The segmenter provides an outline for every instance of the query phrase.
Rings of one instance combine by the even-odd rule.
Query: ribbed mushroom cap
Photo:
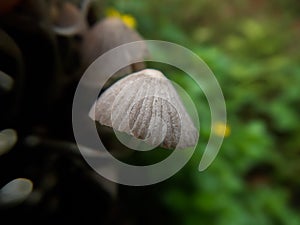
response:
[[[198,132],[183,105],[175,89],[172,84],[160,71],[151,69],[146,69],[127,76],[117,82],[109,88],[101,95],[92,108],[90,112],[90,117],[103,125],[109,126],[120,132],[125,132],[153,146],[161,145],[159,146],[170,149],[191,147],[196,145],[198,138]]]

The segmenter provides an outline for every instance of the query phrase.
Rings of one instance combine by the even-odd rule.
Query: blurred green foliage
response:
[[[154,0],[150,1],[116,0],[108,3],[123,13],[128,13],[134,16],[138,23],[137,28],[145,39],[159,39],[176,42],[189,48],[199,55],[209,66],[216,76],[222,88],[226,100],[228,116],[228,125],[232,132],[225,140],[217,158],[206,171],[199,173],[197,168],[210,131],[210,112],[203,93],[188,77],[175,74],[172,79],[185,88],[193,100],[198,102],[201,130],[201,136],[195,155],[184,169],[166,183],[161,199],[162,203],[171,210],[178,224],[192,225],[197,224],[239,225],[246,224],[300,224],[300,202],[299,195],[300,182],[298,178],[300,171],[300,115],[300,47],[299,43],[300,35],[300,3],[295,0],[279,0],[269,1],[265,0],[219,1],[215,0],[207,1],[190,0],[186,1]]]

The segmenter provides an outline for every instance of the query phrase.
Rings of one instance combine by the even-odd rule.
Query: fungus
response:
[[[11,90],[12,90],[14,84],[14,80],[13,78],[2,71],[0,69],[0,90],[2,90],[6,92],[10,91]]]
[[[186,111],[175,89],[172,84],[160,71],[152,69],[146,69],[127,76],[114,84],[103,93],[92,107],[90,113],[90,117],[101,124],[111,127],[118,131],[127,133],[134,137],[142,140],[146,143],[152,146],[160,146],[164,148],[170,149],[192,147],[196,145],[198,137],[198,132],[193,123],[190,117]]]
[[[82,61],[84,65],[89,65],[98,57],[108,51],[120,45],[136,41],[143,41],[142,37],[134,30],[130,28],[119,18],[111,17],[113,18],[107,18],[101,21],[96,24],[89,30],[85,33],[83,37],[82,50]],[[140,50],[133,52],[128,51],[124,52],[120,52],[120,54],[128,65],[131,65],[124,68],[118,72],[115,76],[119,77],[133,72],[145,68],[143,61],[148,56],[148,52],[147,48],[145,43],[145,45],[140,45]],[[132,64],[132,59],[140,59],[141,62]]]
[[[24,178],[18,178],[11,181],[4,186],[1,190],[0,188],[0,206],[13,206],[21,203],[25,200],[26,200],[32,191],[33,187],[33,184],[31,180]]]
[[[64,36],[70,36],[79,34],[83,34],[88,28],[87,19],[86,19],[89,7],[90,7],[91,1],[92,0],[82,0],[81,9],[80,9],[73,4],[68,2],[65,2],[60,5],[56,4],[54,4],[53,3],[51,12],[54,25],[53,29],[56,34]]]
[[[13,148],[17,141],[17,132],[15,130],[11,129],[5,129],[0,132],[0,155],[4,154],[9,151],[9,150]]]

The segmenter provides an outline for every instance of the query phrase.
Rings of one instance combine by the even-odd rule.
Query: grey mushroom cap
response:
[[[33,188],[33,184],[31,180],[24,178],[18,178],[11,181],[4,186],[0,189],[0,207],[7,206],[15,206],[21,203],[27,199],[32,192]]]
[[[14,147],[17,142],[18,137],[17,132],[13,129],[5,129],[0,132],[0,157],[3,154],[7,153],[9,151]]]
[[[94,104],[90,112],[90,117],[101,124],[111,127],[117,131],[124,132],[144,141],[151,146],[159,146],[169,149],[193,147],[197,144],[199,134],[181,101],[181,100],[172,84],[160,71],[152,69],[146,69],[127,76],[114,84],[104,92]]]
[[[83,63],[88,65],[92,63],[95,59],[104,53],[120,45],[136,41],[142,41],[143,39],[136,31],[128,27],[121,19],[117,18],[106,18],[95,24],[92,28],[85,33],[83,37],[82,50],[82,59]],[[126,52],[119,52],[127,62],[131,65],[132,59],[139,59],[142,61],[148,56],[148,52],[147,48],[145,43],[145,45],[140,45],[140,50],[133,52],[128,51]]]

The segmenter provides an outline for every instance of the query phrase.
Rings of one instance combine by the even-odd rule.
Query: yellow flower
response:
[[[117,9],[111,8],[107,8],[105,11],[105,15],[108,17],[115,17],[119,18],[129,27],[133,29],[135,29],[137,25],[137,21],[136,20],[132,15],[128,14],[123,14],[116,10]]]
[[[129,27],[133,29],[135,29],[137,25],[137,23],[134,17],[128,14],[125,14],[121,16],[122,21]]]
[[[230,135],[231,131],[230,126],[225,124],[221,122],[218,122],[214,124],[213,127],[213,132],[217,135],[221,137],[228,137]]]

